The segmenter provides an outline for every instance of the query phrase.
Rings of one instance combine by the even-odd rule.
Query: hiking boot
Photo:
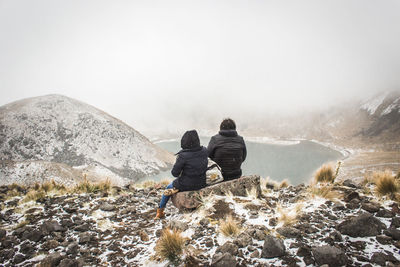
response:
[[[156,220],[163,219],[165,217],[164,208],[158,208],[157,211],[157,213],[154,219]]]
[[[173,188],[171,189],[166,189],[163,193],[164,196],[170,196],[179,192],[179,189]]]

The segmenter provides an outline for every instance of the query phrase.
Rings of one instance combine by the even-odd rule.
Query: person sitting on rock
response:
[[[155,219],[160,219],[165,217],[164,210],[168,201],[170,196],[180,191],[187,191],[198,190],[206,186],[206,173],[208,161],[207,149],[200,145],[200,140],[196,130],[192,130],[184,133],[181,140],[181,150],[176,154],[177,156],[176,161],[171,171],[172,175],[177,178],[167,186],[163,194]]]
[[[236,130],[236,126],[235,122],[231,119],[227,118],[228,119],[224,119],[220,125],[220,130],[218,134],[212,137],[208,145],[208,154],[209,158],[216,162],[221,168],[224,181],[232,180],[241,177],[242,174],[241,165],[245,160],[247,155],[247,151],[245,143],[243,138],[238,134]]]

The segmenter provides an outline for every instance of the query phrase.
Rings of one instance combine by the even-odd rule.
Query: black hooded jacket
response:
[[[212,137],[209,143],[208,148],[208,156],[213,160],[221,167],[224,180],[230,180],[238,178],[242,175],[241,165],[243,161],[245,161],[247,155],[247,151],[245,143],[242,137],[237,134],[236,130],[221,130],[218,134]]]
[[[175,177],[179,177],[173,181],[173,186],[181,191],[187,191],[198,190],[206,186],[206,173],[208,161],[207,150],[205,147],[200,146],[200,142],[198,134],[195,130],[185,132],[181,140],[181,146],[182,150],[177,153],[177,158],[175,163],[170,173]]]

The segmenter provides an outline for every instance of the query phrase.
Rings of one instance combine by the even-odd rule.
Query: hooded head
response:
[[[181,142],[181,148],[184,149],[191,149],[200,147],[200,142],[198,134],[196,130],[189,130],[191,131],[186,131],[182,137]]]

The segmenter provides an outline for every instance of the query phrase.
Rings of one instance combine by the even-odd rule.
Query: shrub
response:
[[[377,194],[381,196],[389,195],[392,199],[394,197],[397,192],[399,192],[399,187],[398,182],[397,182],[395,177],[392,175],[390,171],[387,171],[383,172],[375,172],[373,176],[375,181],[376,187],[375,189]]]
[[[326,182],[333,183],[335,179],[335,177],[333,174],[333,169],[331,165],[324,165],[319,169],[318,169],[314,176],[315,180],[317,183]]]
[[[286,179],[285,179],[279,184],[279,188],[287,188],[290,184],[288,180]]]
[[[278,220],[279,222],[283,223],[284,226],[291,225],[295,223],[301,212],[301,210],[303,206],[302,204],[298,203],[291,209],[284,209],[280,206],[278,205],[277,207],[277,211],[279,215]]]
[[[168,260],[173,263],[178,263],[183,252],[185,242],[185,238],[182,236],[180,231],[175,229],[171,230],[167,228],[162,232],[161,236],[157,242],[155,248],[156,254],[163,259]]]
[[[333,186],[332,185],[328,186],[326,185],[322,186],[316,185],[310,185],[309,189],[309,193],[310,193],[312,197],[314,197],[316,196],[331,200],[336,198],[340,198],[341,195],[336,191],[333,190]]]
[[[26,195],[24,199],[23,198],[23,202],[35,201],[40,200],[46,197],[46,194],[44,190],[40,189],[39,190],[31,189]]]
[[[234,236],[238,235],[240,231],[240,228],[237,223],[232,217],[233,216],[229,216],[224,220],[220,221],[220,224],[219,229],[222,234],[227,237]]]

